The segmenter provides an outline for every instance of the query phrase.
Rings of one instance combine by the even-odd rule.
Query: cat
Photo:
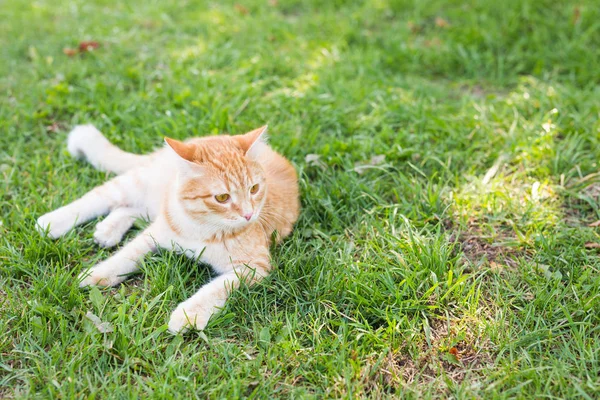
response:
[[[239,286],[241,279],[250,284],[267,276],[271,268],[269,250],[272,240],[278,242],[290,234],[300,212],[299,191],[296,171],[289,161],[273,150],[266,142],[266,126],[241,135],[231,136],[224,135],[189,139],[183,142],[168,138],[163,148],[145,156],[126,152],[113,145],[93,125],[79,125],[68,134],[67,147],[72,156],[85,159],[98,169],[113,172],[118,175],[69,204],[44,215],[37,220],[37,229],[52,238],[59,238],[76,226],[99,216],[107,215],[96,227],[94,239],[102,248],[116,246],[138,218],[147,218],[151,221],[149,226],[112,256],[79,275],[80,286],[114,286],[125,280],[128,275],[138,270],[138,264],[146,254],[161,248],[176,250],[211,266],[220,275],[203,286],[189,299],[179,304],[169,317],[168,328],[171,333],[182,333],[192,328],[203,330],[210,317],[222,307],[231,291]]]

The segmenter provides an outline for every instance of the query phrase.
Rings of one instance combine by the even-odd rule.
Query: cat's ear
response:
[[[194,159],[194,155],[196,151],[195,146],[190,144],[185,143],[171,138],[165,137],[165,141],[166,145],[172,149],[178,156],[187,161],[192,162]]]
[[[237,136],[238,142],[240,146],[244,152],[246,156],[252,159],[258,159],[263,151],[268,147],[267,142],[267,125],[249,132],[243,135]]]
[[[181,173],[188,174],[196,176],[205,172],[204,168],[197,163],[196,145],[185,143],[180,141],[165,137],[165,142],[173,162],[177,164]]]

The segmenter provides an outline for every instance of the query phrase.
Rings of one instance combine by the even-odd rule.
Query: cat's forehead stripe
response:
[[[231,152],[227,154],[221,154],[217,157],[214,158],[209,161],[215,169],[219,171],[223,179],[229,190],[231,190],[230,184],[238,187],[248,185],[249,177],[251,172],[247,163],[240,154]]]

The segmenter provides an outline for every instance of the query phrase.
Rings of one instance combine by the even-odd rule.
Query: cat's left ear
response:
[[[193,145],[176,140],[166,137],[164,139],[167,146],[171,148],[178,156],[185,160],[189,162],[193,162],[195,153],[196,153],[196,149]]]
[[[200,161],[197,156],[196,146],[192,144],[165,137],[165,143],[169,153],[173,162],[180,166],[180,171],[192,173],[196,175],[203,173],[204,171],[203,167],[197,163]]]
[[[237,136],[238,143],[244,152],[246,156],[252,159],[258,159],[263,151],[268,147],[267,142],[267,125],[249,132],[243,135]]]

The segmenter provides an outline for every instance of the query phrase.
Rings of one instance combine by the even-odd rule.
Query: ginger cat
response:
[[[291,164],[266,144],[266,126],[239,136],[218,136],[190,139],[184,142],[166,138],[167,146],[149,155],[138,155],[125,152],[113,145],[92,125],[83,125],[75,128],[68,136],[68,150],[74,157],[86,159],[96,168],[113,172],[119,175],[89,192],[80,199],[38,218],[38,229],[53,238],[58,238],[76,226],[99,216],[108,214],[96,227],[94,237],[99,246],[110,247],[119,243],[136,218],[149,217],[151,223],[145,230],[110,257],[79,275],[80,286],[114,286],[125,280],[128,275],[138,270],[138,263],[147,253],[155,251],[158,247],[176,250],[212,266],[219,276],[202,287],[189,299],[178,305],[171,315],[168,326],[172,333],[183,332],[190,328],[203,329],[213,313],[223,306],[231,290],[239,285],[242,279],[250,284],[266,276],[270,272],[269,246],[273,237],[280,240],[290,234],[300,210],[297,176]]]

